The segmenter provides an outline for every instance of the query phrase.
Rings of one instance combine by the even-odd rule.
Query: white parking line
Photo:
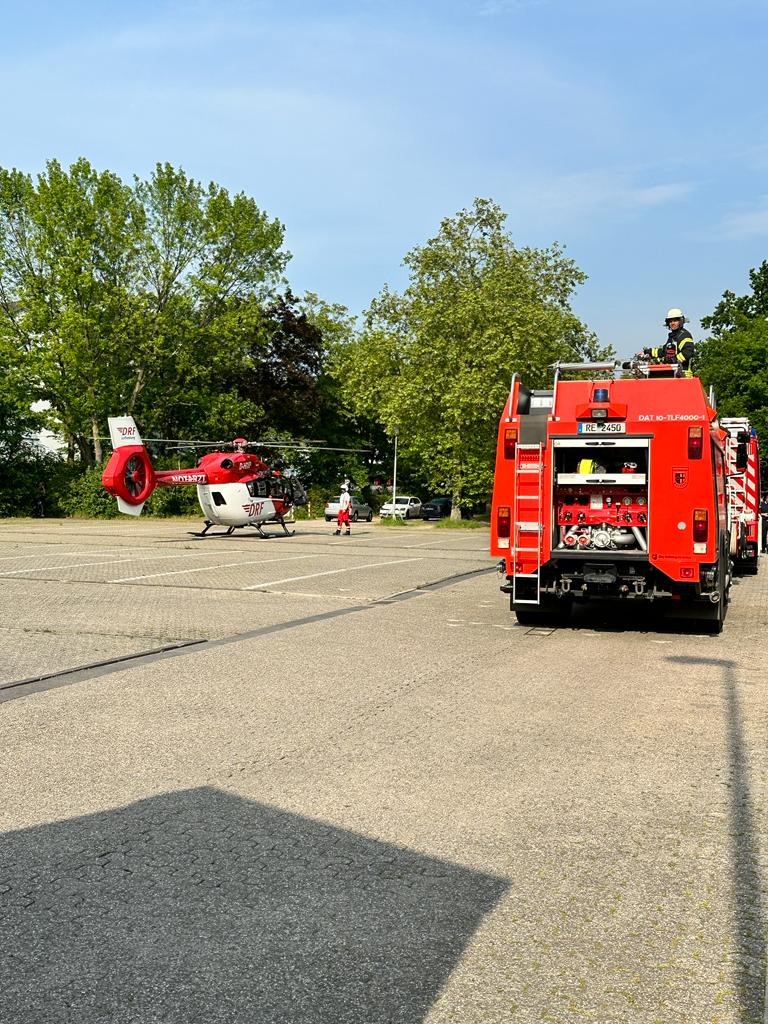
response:
[[[41,552],[38,550],[35,554],[6,556],[0,557],[0,561],[29,559],[42,557]],[[61,557],[83,557],[89,553],[83,551],[69,552],[55,551]],[[106,555],[118,553],[118,551],[106,551],[102,550],[101,554]],[[119,553],[123,553],[125,549],[119,549]],[[51,553],[49,550],[42,553],[44,554]],[[51,543],[50,547],[57,547]]]
[[[45,571],[55,569],[75,569],[86,566],[117,564],[139,560],[158,560],[177,559],[187,557],[199,557],[206,552],[200,551],[182,554],[178,553],[166,555],[145,554],[147,555],[134,554],[129,557],[117,559],[107,559],[96,562],[77,563],[54,566],[47,566],[36,568],[28,568],[13,570],[0,570],[0,576],[30,572]],[[74,557],[77,553],[65,553],[64,557]],[[40,557],[38,556],[20,556],[24,557]]]
[[[335,574],[352,571],[383,566],[400,564],[422,560],[419,558],[409,558],[391,561],[352,566],[295,577],[271,581],[250,586],[243,588],[245,590],[257,590],[275,586],[286,583]]]
[[[234,563],[219,564],[188,569],[149,574],[125,578],[119,578],[105,581],[109,583],[122,583],[152,578],[163,577],[180,574],[186,574],[230,567],[236,567],[254,564],[266,564],[272,562],[278,562],[305,559],[316,556],[309,554],[304,555],[288,556],[283,558],[269,559],[263,559],[248,561],[241,561]]]
[[[20,560],[32,558],[41,558],[39,550],[36,554],[5,556],[0,557],[0,561],[15,560]],[[62,552],[58,552],[59,555],[63,557],[71,557],[77,554],[81,554],[78,552],[72,553]],[[55,547],[55,544],[50,546]]]
[[[132,561],[132,557],[126,559],[110,560],[94,562],[79,563],[63,565],[45,566],[36,568],[32,567],[21,569],[0,571],[0,576],[5,576],[23,573],[29,573],[41,571],[46,571],[58,569],[75,569],[89,566],[114,564]]]

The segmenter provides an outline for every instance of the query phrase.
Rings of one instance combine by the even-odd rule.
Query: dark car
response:
[[[452,502],[450,498],[446,497],[436,497],[422,505],[422,519],[428,519],[433,518],[437,519],[449,516],[452,509]]]

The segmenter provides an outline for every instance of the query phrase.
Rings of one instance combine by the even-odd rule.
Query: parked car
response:
[[[452,508],[452,500],[448,497],[435,497],[422,505],[421,515],[423,519],[437,519],[449,516]]]
[[[351,496],[350,517],[351,521],[356,522],[361,519],[371,523],[373,516],[373,512],[371,507],[355,496]],[[329,522],[336,519],[339,511],[340,495],[338,495],[329,499],[324,509],[325,520]]]
[[[395,499],[394,514],[391,500],[385,503],[381,506],[380,513],[381,517],[385,518],[389,516],[406,519],[417,518],[421,516],[422,505],[419,497],[397,495]]]

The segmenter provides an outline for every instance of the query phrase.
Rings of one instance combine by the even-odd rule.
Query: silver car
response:
[[[371,522],[373,517],[373,512],[370,506],[354,496],[351,496],[350,515],[351,522],[356,522],[360,520]],[[336,519],[338,514],[340,503],[340,494],[329,499],[325,507],[324,513],[326,522],[330,522]]]

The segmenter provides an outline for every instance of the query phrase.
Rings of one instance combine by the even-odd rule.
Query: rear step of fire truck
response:
[[[513,552],[516,570],[512,578],[512,605],[527,605],[538,606],[540,602],[541,550],[542,537],[543,457],[542,444],[518,444],[515,474],[515,490],[513,511]]]

